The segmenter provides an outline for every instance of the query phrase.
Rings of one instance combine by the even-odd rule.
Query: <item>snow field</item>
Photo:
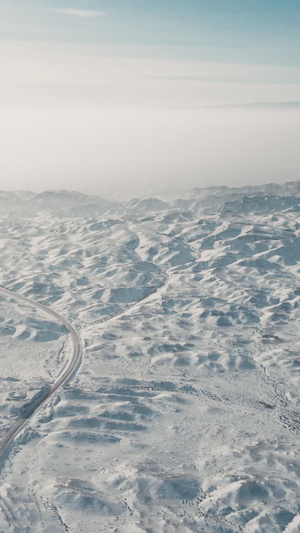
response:
[[[208,532],[283,533],[297,532],[299,521],[299,477],[298,440],[300,428],[299,353],[300,286],[299,245],[299,183],[254,188],[197,190],[176,200],[137,199],[122,205],[65,192],[18,196],[11,205],[18,205],[18,213],[9,213],[6,201],[1,221],[1,284],[48,305],[69,318],[80,331],[85,347],[83,364],[74,378],[32,419],[11,448],[9,456],[2,464],[0,531],[26,532],[55,531],[121,532]],[[39,384],[53,381],[68,357],[69,335],[58,325],[13,301],[1,301],[2,419],[7,423],[19,415],[10,406],[20,406]],[[64,209],[59,215],[54,197]]]

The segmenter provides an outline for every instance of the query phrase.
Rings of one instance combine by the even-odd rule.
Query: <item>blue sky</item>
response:
[[[300,4],[298,0],[114,0],[77,0],[69,1],[53,0],[39,1],[25,0],[12,2],[1,0],[0,4],[2,23],[2,39],[42,40],[58,42],[75,42],[101,44],[112,53],[143,55],[143,53],[157,57],[171,57],[181,59],[189,59],[223,61],[240,61],[299,64],[300,49],[299,40],[300,14]]]
[[[5,150],[0,163],[0,188],[27,188],[36,189],[64,187],[100,192],[113,188],[155,190],[162,182],[167,188],[184,181],[193,185],[225,183],[232,184],[298,179],[300,169],[298,156],[300,83],[300,0],[64,0],[0,0],[0,60],[3,75],[0,85],[0,136]]]

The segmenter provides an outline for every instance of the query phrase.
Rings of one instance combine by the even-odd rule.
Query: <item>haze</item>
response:
[[[284,7],[272,2],[272,12],[255,1],[246,10],[246,3],[192,2],[185,8],[183,2],[164,2],[160,3],[107,1],[43,2],[0,2],[2,14],[0,61],[3,75],[0,87],[1,189],[39,189],[64,188],[112,195],[141,193],[193,185],[223,184],[234,185],[299,179],[298,141],[300,130],[300,92],[299,41],[295,27],[300,10],[292,1],[285,2]]]

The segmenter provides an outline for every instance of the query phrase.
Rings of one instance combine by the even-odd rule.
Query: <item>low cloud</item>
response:
[[[254,67],[248,82],[222,83],[223,78],[241,78],[249,66],[198,62],[103,56],[101,47],[87,44],[20,42],[6,41],[0,47],[0,62],[5,81],[0,84],[0,139],[2,151],[0,161],[0,188],[20,188],[31,189],[68,188],[94,192],[109,191],[135,195],[146,189],[152,195],[159,189],[214,184],[242,184],[295,180],[300,173],[299,154],[300,116],[299,100],[300,84],[288,81],[299,77],[295,69],[272,67],[260,83],[255,82],[261,75],[260,66]],[[162,79],[163,75],[192,78],[198,76],[213,78],[209,81],[178,82],[172,78]]]
[[[247,104],[242,107],[255,108],[266,108],[283,109],[296,108],[300,108],[300,101],[292,101],[288,102],[271,102],[257,103]],[[239,106],[234,106],[237,107]]]
[[[103,11],[90,10],[86,10],[71,8],[58,8],[51,11],[65,15],[82,17],[83,18],[97,18],[103,16],[105,16],[107,13]]]

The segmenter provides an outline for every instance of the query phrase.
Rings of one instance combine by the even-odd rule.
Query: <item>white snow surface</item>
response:
[[[1,285],[51,307],[68,318],[79,331],[84,343],[83,362],[78,372],[28,423],[0,460],[0,532],[18,533],[83,532],[158,533],[189,532],[224,533],[295,533],[300,531],[300,470],[299,449],[300,419],[300,181],[284,184],[237,188],[218,187],[188,191],[179,198],[169,197],[135,199],[123,204],[68,191],[0,193],[0,239]],[[39,310],[10,298],[0,297],[0,438],[20,415],[20,408],[45,384],[54,383],[71,356],[71,342],[67,330]]]

